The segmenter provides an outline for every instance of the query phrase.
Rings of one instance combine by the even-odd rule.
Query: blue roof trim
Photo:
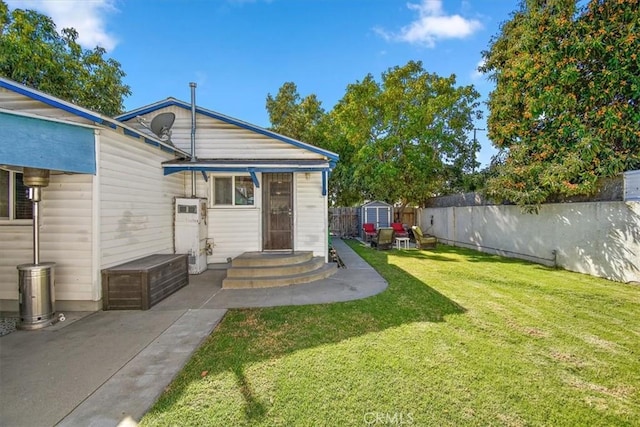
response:
[[[140,135],[137,133],[125,128],[124,130],[123,128],[124,134],[124,135],[138,138]]]
[[[256,188],[260,188],[260,184],[254,169],[253,169],[249,171],[254,185],[255,185]],[[203,173],[204,175],[204,170]]]
[[[325,196],[327,195],[328,179],[328,172],[327,170],[323,170],[322,173],[322,195]]]
[[[36,92],[25,87],[12,84],[4,80],[0,80],[0,87],[7,89],[49,105],[71,113],[92,121],[102,124],[104,122],[103,118],[98,115],[92,114],[83,109],[75,108],[67,103],[63,103],[47,97],[43,96]]]
[[[159,147],[164,151],[188,156],[188,153],[176,148],[167,147],[159,143],[147,138],[145,134],[125,128],[122,124],[115,120],[84,108],[75,105],[66,101],[60,100],[52,95],[49,95],[36,89],[30,88],[12,80],[0,77],[0,87],[7,89],[55,108],[57,108],[83,118],[113,129],[122,128],[125,135],[140,139],[154,146]]]
[[[266,129],[205,109],[196,106],[196,111],[201,114],[239,127],[286,143],[325,156],[335,163],[339,160],[339,155],[312,145],[296,140]],[[160,109],[172,106],[176,106],[184,109],[191,110],[191,105],[173,98],[169,98],[165,100],[124,114],[116,117],[116,120],[122,121],[126,121],[141,115],[147,114]]]
[[[161,145],[160,144],[154,141],[147,138],[144,138],[144,139],[146,143],[157,147]]]

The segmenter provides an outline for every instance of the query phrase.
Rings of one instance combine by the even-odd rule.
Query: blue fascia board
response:
[[[100,124],[103,124],[104,120],[100,115],[78,107],[76,107],[69,103],[59,101],[51,97],[43,96],[40,92],[24,86],[16,84],[13,84],[3,79],[0,79],[0,87],[10,90],[51,106],[73,114]]]
[[[253,132],[275,139],[306,150],[325,156],[335,163],[339,160],[339,155],[335,153],[314,146],[285,136],[249,123],[233,118],[205,109],[196,106],[196,112],[198,113]],[[191,104],[186,103],[173,98],[167,98],[166,100],[132,111],[116,117],[116,120],[122,121],[126,121],[141,115],[147,114],[171,106],[175,106],[189,110],[191,110]]]
[[[0,77],[0,87],[7,89],[50,106],[54,107],[99,124],[114,129],[122,127],[125,135],[137,138],[141,138],[146,142],[155,146],[160,146],[163,151],[181,154],[189,154],[176,148],[166,147],[148,138],[145,134],[132,130],[123,127],[121,123],[115,120],[62,100],[16,82]]]

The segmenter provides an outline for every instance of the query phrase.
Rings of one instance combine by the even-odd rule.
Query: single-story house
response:
[[[42,189],[40,208],[40,261],[55,262],[55,297],[57,310],[100,310],[102,297],[101,270],[152,254],[175,253],[176,198],[202,198],[205,209],[205,255],[207,264],[223,263],[247,251],[309,251],[328,262],[328,228],[327,185],[328,175],[338,158],[336,154],[221,114],[172,98],[131,111],[116,118],[107,117],[5,78],[0,78],[0,311],[16,311],[18,306],[18,265],[33,262],[33,225],[30,201],[27,197],[21,174],[24,167],[51,170],[50,184]],[[154,118],[162,114],[162,133],[154,127]]]

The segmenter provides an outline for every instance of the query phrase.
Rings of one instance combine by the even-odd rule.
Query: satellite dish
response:
[[[152,132],[158,136],[161,140],[165,141],[170,139],[171,135],[171,128],[174,122],[175,118],[175,114],[170,112],[166,112],[156,115],[152,120],[150,124],[150,128]]]

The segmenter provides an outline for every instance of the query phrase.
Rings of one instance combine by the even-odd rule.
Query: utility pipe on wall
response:
[[[195,147],[196,127],[196,82],[190,82],[191,94],[191,162],[196,162],[196,151]],[[196,198],[196,180],[195,182],[196,172],[191,170],[191,184],[192,192],[191,196]]]

